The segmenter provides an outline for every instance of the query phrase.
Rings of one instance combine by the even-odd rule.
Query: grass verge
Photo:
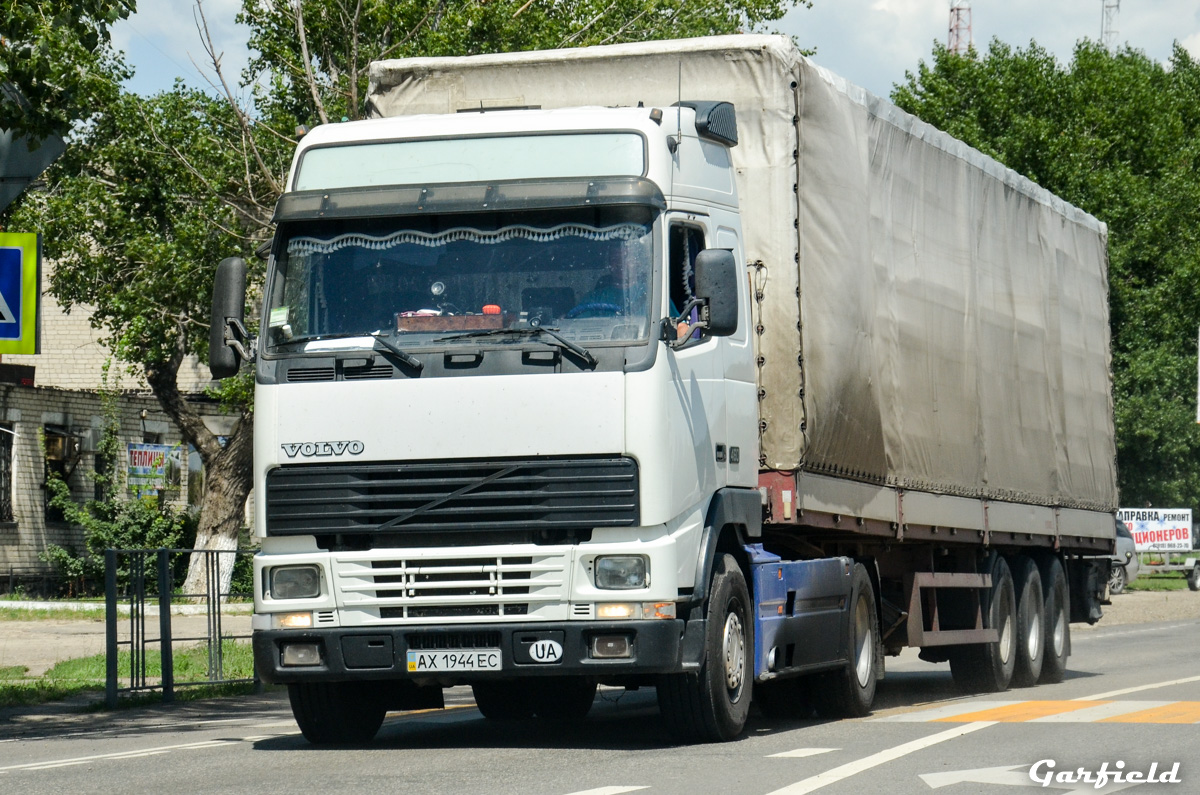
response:
[[[41,608],[28,608],[6,607],[0,601],[0,621],[74,620],[83,620],[101,622],[105,620],[106,611],[102,609]]]
[[[26,706],[60,700],[91,691],[101,692],[105,689],[106,659],[104,653],[59,662],[42,676],[33,679],[25,677],[25,669],[19,666],[0,668],[0,707]],[[202,683],[208,679],[209,659],[207,645],[174,650],[173,668],[176,687],[175,698],[180,701],[251,692],[253,684],[182,686],[188,683]],[[224,679],[252,678],[253,674],[253,657],[250,644],[226,639],[222,644],[222,666]],[[145,661],[145,674],[148,683],[158,683],[161,678],[161,659],[156,650],[148,650]],[[120,651],[118,655],[118,673],[123,685],[128,683],[131,659],[129,651]],[[156,703],[161,699],[157,692],[123,699],[122,704]]]
[[[1159,574],[1139,575],[1137,579],[1127,584],[1126,589],[1130,591],[1152,591],[1157,592],[1183,590],[1187,589],[1186,577],[1180,573],[1163,573]]]

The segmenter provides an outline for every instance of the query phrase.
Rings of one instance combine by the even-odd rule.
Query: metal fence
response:
[[[109,707],[115,707],[121,695],[160,690],[164,702],[173,701],[176,688],[191,686],[258,682],[256,671],[253,677],[231,678],[225,675],[223,642],[250,639],[250,634],[224,634],[223,617],[231,598],[251,598],[252,594],[220,590],[220,565],[224,556],[251,556],[251,551],[196,551],[187,549],[125,550],[108,549],[105,553],[106,640],[106,699]],[[176,681],[174,654],[178,645],[197,646],[201,644],[207,646],[207,678],[194,681]],[[206,587],[204,593],[173,593],[175,569],[194,554],[203,556]],[[207,632],[202,636],[176,637],[172,627],[172,608],[186,606],[207,615]],[[126,649],[129,655],[129,675],[121,677],[119,654]],[[147,663],[157,654],[160,661],[160,676],[150,676]],[[157,636],[148,636],[147,618],[157,612]],[[128,632],[121,633],[121,622],[128,622]]]
[[[0,571],[0,593],[32,599],[49,599],[76,598],[91,591],[91,582],[87,577],[66,575],[47,568],[43,567],[10,567],[6,576]]]

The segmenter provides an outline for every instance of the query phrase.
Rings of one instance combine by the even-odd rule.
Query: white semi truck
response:
[[[1069,622],[1098,619],[1117,508],[1104,225],[974,150],[812,64],[783,36],[735,36],[546,52],[378,62],[371,67],[370,120],[317,127],[302,138],[279,206],[257,340],[244,335],[245,262],[224,260],[214,289],[213,375],[229,376],[249,357],[255,370],[255,658],[263,680],[286,684],[301,732],[313,743],[361,742],[375,735],[387,710],[441,706],[443,687],[468,684],[487,719],[579,719],[590,709],[597,685],[654,686],[667,728],[683,740],[726,740],[742,732],[752,698],[767,713],[867,714],[887,656],[915,646],[972,692],[1061,680],[1070,650]]]

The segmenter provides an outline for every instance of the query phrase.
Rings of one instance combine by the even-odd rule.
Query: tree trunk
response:
[[[205,551],[236,550],[241,527],[245,524],[245,504],[253,484],[253,416],[250,407],[244,408],[238,422],[223,446],[203,422],[202,417],[178,390],[177,372],[184,356],[180,348],[170,361],[146,367],[147,380],[163,409],[181,430],[184,438],[196,448],[206,468],[202,504],[196,538],[182,592],[195,599],[209,594],[209,569],[219,573],[219,582],[214,584],[216,594],[228,594],[236,555],[218,553],[210,568]]]
[[[252,415],[244,415],[220,453],[207,462],[202,505],[195,543],[183,589],[184,594],[198,596],[209,592],[208,571],[219,571],[219,583],[215,594],[228,594],[236,556],[232,554],[218,554],[217,550],[237,550],[239,532],[245,523],[245,506],[252,484]],[[215,561],[205,560],[212,555],[217,556]]]

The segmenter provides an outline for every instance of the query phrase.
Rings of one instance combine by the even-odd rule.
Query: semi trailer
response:
[[[1117,506],[1104,225],[1004,166],[812,63],[786,37],[744,35],[539,52],[383,61],[371,65],[368,120],[318,126],[302,137],[278,208],[256,337],[245,332],[245,262],[227,258],[216,273],[211,361],[214,377],[229,377],[250,359],[255,382],[255,661],[264,681],[286,684],[301,733],[313,743],[365,742],[390,710],[440,707],[444,688],[469,684],[486,719],[580,719],[591,707],[597,686],[654,687],[667,729],[683,741],[726,741],[742,732],[752,700],[767,714],[867,715],[887,657],[913,646],[972,693],[1062,680],[1070,651],[1070,622],[1099,619]]]

